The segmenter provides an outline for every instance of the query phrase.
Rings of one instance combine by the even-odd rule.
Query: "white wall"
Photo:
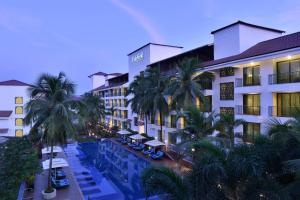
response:
[[[92,78],[92,89],[94,89],[101,86],[101,85],[105,84],[105,77],[101,75],[92,75],[91,80]]]
[[[241,24],[236,24],[234,25],[214,33],[214,59],[218,59],[238,54],[246,50],[256,44],[260,42],[278,37],[283,34],[276,32],[248,26]]]
[[[8,118],[3,119],[5,118],[0,119],[0,128],[7,128],[9,129],[8,134],[0,134],[0,136],[4,136],[13,137],[15,136],[15,129],[23,129],[23,134],[28,134],[30,129],[31,128],[27,126],[25,127],[19,127],[15,126],[15,118],[24,118],[25,116],[25,106],[26,104],[29,100],[30,99],[28,95],[28,86],[0,86],[0,110],[8,110],[12,111],[12,112],[11,116],[7,119]],[[16,115],[15,112],[15,107],[17,106],[23,106],[23,114]],[[16,105],[15,102],[15,97],[23,97],[23,104],[21,105]]]

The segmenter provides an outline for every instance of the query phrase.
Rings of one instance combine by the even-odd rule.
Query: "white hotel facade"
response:
[[[210,109],[204,112],[208,112],[212,111],[233,113],[235,118],[244,119],[247,123],[235,129],[235,134],[241,136],[247,141],[252,141],[255,135],[266,132],[268,121],[271,117],[275,117],[283,121],[289,120],[294,109],[300,107],[300,32],[284,35],[284,31],[265,27],[239,21],[219,29],[212,32],[214,39],[213,43],[202,46],[182,53],[182,47],[149,43],[134,51],[128,54],[128,82],[123,84],[127,86],[133,81],[135,76],[148,67],[153,67],[160,66],[161,72],[167,75],[171,75],[176,72],[174,66],[175,61],[187,57],[193,57],[198,59],[199,63],[199,73],[206,71],[213,73],[215,77],[211,84],[204,88],[204,94],[210,103]],[[182,118],[177,120],[176,113],[172,112],[161,121],[157,116],[149,117],[148,134],[156,137],[160,128],[159,124],[163,122],[163,135],[164,141],[168,144],[178,142],[179,138],[172,138],[172,132],[184,127],[184,122]],[[128,115],[128,127],[141,133],[145,131],[144,120],[131,112],[130,106],[127,107]],[[201,108],[200,102],[195,102]]]
[[[30,127],[24,125],[23,120],[25,116],[25,105],[29,100],[28,89],[30,85],[26,83],[20,81],[14,80],[4,81],[0,82],[0,92],[1,96],[0,103],[0,136],[7,137],[21,137],[29,133]]]

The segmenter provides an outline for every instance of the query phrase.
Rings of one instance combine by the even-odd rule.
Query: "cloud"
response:
[[[148,33],[151,38],[152,41],[155,42],[159,42],[163,43],[164,41],[163,37],[159,34],[155,27],[149,20],[146,16],[137,10],[130,6],[118,0],[111,0],[111,1],[114,5],[118,7],[124,11],[129,15],[134,18],[135,21],[142,26],[144,30]]]

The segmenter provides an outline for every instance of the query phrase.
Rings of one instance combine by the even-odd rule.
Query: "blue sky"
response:
[[[87,76],[97,71],[112,72],[127,72],[127,54],[148,42],[153,42],[184,46],[184,51],[213,41],[210,31],[239,20],[285,30],[289,33],[300,31],[300,0],[271,0],[267,1],[261,0],[244,1],[238,0],[127,0],[30,0],[23,1],[17,0],[0,0],[0,80],[16,79],[30,83],[34,82],[39,74],[45,72],[55,74],[63,70],[77,85],[77,93],[79,94],[91,88],[91,82]]]

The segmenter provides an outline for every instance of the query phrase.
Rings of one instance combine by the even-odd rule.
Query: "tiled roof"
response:
[[[276,52],[290,49],[298,47],[300,47],[300,32],[296,32],[298,33],[295,33],[268,40],[261,42],[253,46],[241,53],[236,55],[223,58],[215,60],[202,63],[201,66],[206,67],[229,62],[243,59],[262,55]]]
[[[93,91],[101,90],[110,88],[120,86],[128,82],[122,82],[120,83],[115,83],[108,86],[102,85],[92,90]]]
[[[94,75],[98,75],[105,76],[109,75],[116,76],[122,75],[122,73],[107,73],[101,72],[97,72],[88,76],[90,78]]]
[[[3,134],[8,133],[8,129],[6,128],[0,128],[0,134]]]
[[[236,25],[237,24],[241,24],[247,26],[256,28],[261,29],[262,29],[266,30],[280,33],[284,33],[285,31],[277,29],[267,27],[263,26],[261,26],[249,23],[242,21],[241,22],[240,20],[236,22],[228,25],[224,27],[218,29],[211,32],[211,34],[213,34],[220,31],[232,26]]]
[[[12,111],[0,111],[0,117],[9,117],[12,113]]]
[[[32,85],[16,80],[7,80],[9,81],[4,81],[0,82],[0,86],[30,86]]]

